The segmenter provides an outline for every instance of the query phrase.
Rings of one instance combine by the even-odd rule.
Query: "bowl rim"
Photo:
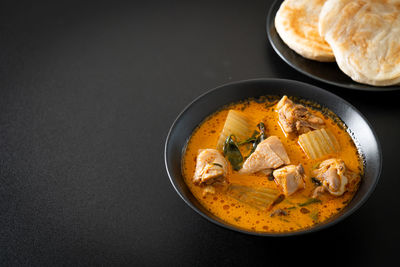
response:
[[[370,123],[362,113],[347,101],[329,91],[313,85],[296,80],[275,78],[255,78],[253,79],[248,79],[235,81],[223,84],[208,90],[194,99],[181,111],[173,122],[169,130],[165,140],[164,151],[164,161],[169,180],[177,193],[185,203],[204,218],[213,223],[223,228],[244,234],[267,237],[279,237],[296,236],[316,232],[332,226],[345,219],[365,204],[371,195],[375,190],[381,175],[383,158],[381,145],[375,131]],[[279,233],[269,232],[261,232],[251,231],[238,227],[236,227],[227,223],[225,224],[208,216],[191,203],[179,190],[174,178],[169,169],[170,167],[168,163],[167,152],[172,132],[184,114],[188,112],[192,105],[204,97],[213,92],[222,88],[239,84],[253,83],[254,82],[276,82],[291,83],[310,87],[315,90],[328,94],[330,96],[338,99],[351,108],[363,119],[369,128],[377,145],[377,149],[379,160],[377,164],[378,169],[377,174],[373,182],[361,200],[340,216],[331,221],[324,224],[314,226],[296,231]],[[189,190],[191,194],[193,193]]]

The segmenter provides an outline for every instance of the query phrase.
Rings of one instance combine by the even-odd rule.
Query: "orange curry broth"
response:
[[[352,199],[357,189],[361,176],[363,166],[356,148],[351,138],[342,125],[330,117],[324,115],[321,111],[309,108],[310,112],[324,119],[327,128],[334,134],[338,141],[341,149],[339,153],[326,156],[316,160],[309,159],[303,151],[297,141],[297,137],[286,136],[278,122],[278,114],[274,109],[276,105],[272,105],[267,101],[263,102],[252,100],[248,100],[232,104],[206,118],[193,133],[187,145],[183,161],[183,173],[185,180],[191,191],[203,206],[216,216],[229,223],[243,229],[260,232],[288,232],[310,227],[317,223],[322,222],[337,213]],[[303,164],[306,176],[305,181],[306,187],[290,196],[269,211],[262,211],[248,205],[230,197],[220,190],[213,194],[203,194],[203,187],[195,185],[192,180],[195,171],[196,159],[199,149],[215,148],[229,109],[239,110],[253,119],[255,129],[258,122],[264,122],[267,136],[275,135],[281,140],[288,154],[292,164]],[[315,186],[311,180],[311,172],[320,161],[333,157],[340,158],[345,162],[347,169],[356,173],[355,178],[350,180],[345,193],[339,197],[335,197],[326,193],[320,198],[322,202],[308,205],[301,208],[298,204],[303,203],[309,199]],[[240,174],[231,170],[227,178],[229,182],[248,186],[273,188],[279,189],[274,181],[269,181],[265,175],[257,174]],[[289,215],[270,217],[271,212],[278,208],[285,210]]]

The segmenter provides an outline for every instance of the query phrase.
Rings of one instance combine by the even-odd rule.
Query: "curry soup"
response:
[[[305,153],[298,142],[298,136],[287,134],[281,126],[276,109],[277,98],[271,96],[258,99],[252,99],[228,105],[205,119],[195,130],[189,140],[183,157],[182,168],[185,181],[193,194],[203,206],[213,214],[228,223],[249,231],[266,232],[288,232],[308,228],[318,223],[323,222],[343,209],[355,194],[362,175],[363,165],[356,147],[341,121],[330,112],[325,110],[312,108],[307,104],[309,112],[323,119],[326,129],[330,131],[338,141],[340,149],[337,153],[326,155],[322,158],[310,159]],[[212,194],[204,193],[204,187],[194,183],[193,179],[196,167],[196,160],[200,150],[210,148],[215,150],[229,110],[236,110],[248,115],[254,123],[253,128],[257,130],[256,123],[263,122],[265,126],[265,132],[267,136],[277,136],[282,143],[292,164],[296,165],[301,163],[304,169],[304,188],[285,198],[270,209],[258,209],[228,195],[225,190],[216,190]],[[346,186],[346,192],[340,196],[335,196],[328,194],[324,194],[317,199],[310,197],[316,187],[315,180],[312,173],[322,161],[332,157],[339,158],[343,160],[348,170],[354,174]],[[227,176],[228,183],[257,188],[269,188],[279,190],[277,183],[261,173],[245,174],[235,171],[231,168]],[[239,148],[245,156],[249,148],[244,145]],[[281,214],[274,213],[278,208]]]

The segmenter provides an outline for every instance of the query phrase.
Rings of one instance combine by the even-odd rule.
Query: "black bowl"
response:
[[[191,208],[208,220],[216,224],[239,232],[261,236],[284,236],[308,233],[323,229],[342,220],[359,208],[368,198],[374,190],[379,179],[382,163],[382,157],[380,145],[372,128],[363,115],[350,104],[341,98],[329,92],[314,86],[296,81],[279,79],[256,79],[236,82],[223,85],[211,90],[200,96],[187,106],[177,118],[173,124],[166,139],[165,150],[165,165],[172,184],[179,195]],[[284,95],[293,96],[316,102],[336,113],[347,126],[350,134],[364,159],[364,168],[365,172],[359,189],[350,203],[341,211],[326,221],[310,228],[284,233],[262,233],[249,231],[230,224],[213,215],[200,204],[190,191],[183,178],[181,168],[181,162],[185,147],[194,129],[208,116],[227,104],[251,97],[259,97],[265,95]]]

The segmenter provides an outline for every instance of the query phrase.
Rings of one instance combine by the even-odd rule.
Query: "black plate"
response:
[[[289,65],[298,71],[306,75],[319,81],[341,87],[358,90],[373,91],[387,91],[400,90],[400,86],[390,86],[382,87],[365,85],[354,81],[341,71],[335,62],[328,63],[324,63],[307,59],[299,55],[287,46],[282,40],[276,31],[274,22],[275,20],[275,16],[283,0],[276,0],[271,7],[267,16],[267,32],[268,38],[273,48],[280,57]]]
[[[188,205],[198,213],[212,222],[224,227],[244,233],[265,236],[283,236],[307,233],[319,230],[328,227],[350,215],[364,203],[373,191],[378,181],[381,170],[382,159],[380,146],[374,131],[364,117],[350,104],[341,98],[329,92],[308,84],[290,80],[274,79],[255,79],[226,84],[209,91],[196,99],[185,108],[172,125],[166,140],[164,156],[166,168],[172,184],[179,195]],[[284,94],[314,101],[328,108],[337,114],[346,124],[352,137],[365,160],[365,173],[358,191],[352,201],[341,212],[324,222],[308,229],[283,234],[269,233],[258,233],[244,230],[223,221],[206,210],[197,200],[190,191],[184,181],[181,170],[181,162],[185,146],[194,129],[208,116],[216,111],[226,104],[252,97],[259,97],[265,95],[284,95]]]

